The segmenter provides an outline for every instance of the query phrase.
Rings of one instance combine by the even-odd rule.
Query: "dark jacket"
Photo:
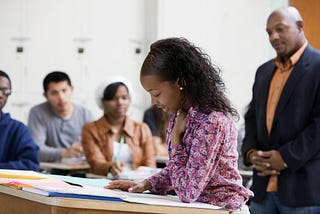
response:
[[[0,125],[0,168],[3,169],[33,170],[38,171],[39,169],[39,148],[34,142],[28,129],[24,124],[11,118],[9,113],[5,114],[2,112],[0,112],[1,116]]]
[[[246,132],[242,148],[243,155],[252,148],[263,150],[278,150],[288,166],[278,177],[278,192],[280,201],[285,205],[290,206],[307,206],[320,205],[320,101],[320,52],[308,46],[296,64],[284,87],[276,109],[272,126],[270,137],[268,137],[266,125],[266,108],[270,83],[276,68],[272,61],[267,62],[258,68],[253,89],[253,97],[245,117]],[[255,194],[254,201],[260,202],[264,199],[269,178],[258,176],[256,171],[254,171],[252,189]]]

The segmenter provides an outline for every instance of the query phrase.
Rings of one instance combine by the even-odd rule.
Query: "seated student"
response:
[[[11,118],[9,113],[4,113],[2,110],[7,102],[8,98],[11,93],[11,81],[9,77],[5,72],[0,70],[0,169],[11,169],[28,170],[32,170],[39,171],[39,148],[34,142],[28,129],[24,124]]]
[[[65,72],[55,71],[50,73],[45,77],[43,82],[44,94],[43,94],[47,101],[33,107],[30,111],[28,125],[34,140],[40,146],[40,160],[46,162],[52,162],[61,160],[61,158],[74,158],[83,156],[83,151],[81,143],[81,134],[82,126],[86,123],[93,121],[93,117],[90,111],[81,106],[71,102],[71,97],[73,90],[70,78]]]
[[[156,106],[152,106],[149,108],[144,112],[143,121],[144,122],[150,127],[153,137],[156,148],[156,152],[157,156],[168,156],[166,145],[165,143],[166,139],[166,131],[168,123],[170,118],[170,114],[166,112],[165,112],[160,108]]]
[[[131,119],[126,115],[130,102],[130,98],[132,91],[129,83],[124,78],[116,78],[108,83],[102,83],[103,87],[99,87],[97,90],[97,104],[104,110],[104,115],[98,120],[85,125],[82,132],[82,142],[85,155],[93,173],[100,175],[106,175],[110,172],[116,178],[124,169],[135,169],[141,166],[145,166],[156,167],[155,154],[155,150],[150,129],[145,123],[139,123]]]
[[[116,188],[133,192],[142,192],[146,190],[159,194],[166,194],[169,190],[173,189],[181,201],[188,203],[196,201],[212,204],[239,213],[249,213],[248,208],[245,204],[252,195],[251,191],[242,186],[242,179],[237,168],[238,155],[237,150],[237,132],[232,118],[237,117],[237,112],[231,105],[224,92],[225,87],[220,75],[220,70],[212,64],[208,56],[188,41],[181,38],[170,38],[154,42],[142,66],[140,74],[140,80],[143,87],[151,96],[152,104],[160,107],[165,111],[174,114],[169,123],[167,131],[167,144],[169,156],[167,166],[158,173],[140,182],[128,181],[112,181],[105,188],[112,189]]]

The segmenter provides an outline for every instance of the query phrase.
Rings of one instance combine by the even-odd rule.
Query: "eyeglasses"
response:
[[[1,88],[0,86],[0,91],[6,96],[12,95],[10,94],[12,93],[11,89],[7,88]]]

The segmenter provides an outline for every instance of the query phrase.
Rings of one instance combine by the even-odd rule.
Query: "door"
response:
[[[320,24],[319,26],[320,15],[319,10],[320,12],[320,1],[318,0],[290,0],[290,5],[295,7],[299,10],[303,20],[304,20],[305,25],[304,29],[307,39],[311,45],[315,48],[320,49]]]

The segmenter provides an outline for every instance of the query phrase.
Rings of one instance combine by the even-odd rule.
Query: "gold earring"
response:
[[[179,108],[176,113],[176,116],[179,116],[181,113],[182,109],[180,108]]]

